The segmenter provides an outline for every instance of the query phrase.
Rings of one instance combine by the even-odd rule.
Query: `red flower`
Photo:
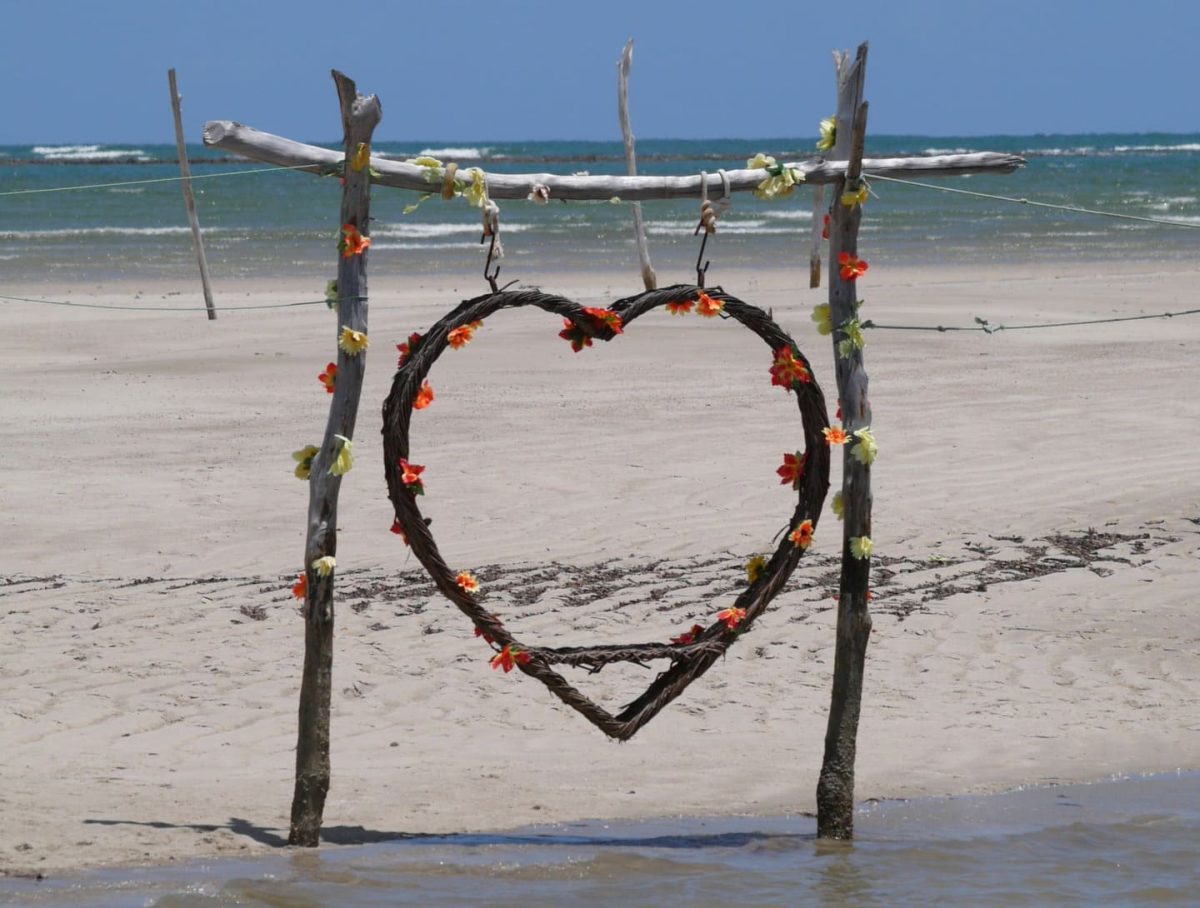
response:
[[[518,649],[514,651],[507,645],[489,661],[493,669],[502,668],[505,673],[509,672],[514,668],[516,664],[525,664],[529,663],[531,658],[528,653]]]
[[[791,348],[785,346],[776,351],[774,362],[769,371],[772,377],[772,385],[777,385],[790,390],[798,383],[811,383],[811,375],[805,365],[796,358]]]
[[[789,535],[789,540],[793,542],[796,547],[802,550],[807,550],[811,544],[814,532],[812,521],[806,519],[793,530]]]
[[[335,388],[337,368],[336,364],[331,362],[326,367],[324,371],[317,376],[325,387],[328,393],[333,393]]]
[[[698,624],[694,624],[689,630],[678,636],[670,638],[670,643],[674,645],[685,645],[693,643],[703,632],[705,628]]]
[[[414,409],[420,410],[429,406],[434,399],[434,392],[429,382],[425,380],[414,399],[413,405]]]
[[[355,225],[347,223],[342,226],[342,238],[339,242],[338,246],[343,258],[349,258],[363,253],[371,243],[370,238],[362,235]]]
[[[821,235],[822,239],[829,239],[829,234],[830,216],[828,213],[824,215],[823,222],[823,227]]]
[[[390,530],[392,533],[400,536],[405,545],[409,545],[409,541],[407,535],[403,529],[398,518],[395,518]]]
[[[695,304],[693,300],[684,300],[682,301],[670,301],[665,304],[665,308],[673,315],[680,315],[689,313]]]
[[[724,301],[716,300],[701,291],[696,300],[697,306],[696,310],[698,315],[711,318],[720,314],[724,309]]]
[[[806,455],[797,450],[794,454],[784,453],[783,458],[783,464],[777,469],[777,473],[781,478],[781,484],[791,484],[793,488],[798,490],[804,473]]]
[[[296,581],[291,588],[291,592],[294,597],[298,599],[305,599],[307,592],[307,572],[301,572],[298,576]]]
[[[487,632],[476,626],[474,630],[474,635],[477,637],[482,637],[489,644],[495,643],[493,637]],[[488,616],[494,618],[495,616],[490,615]]]
[[[575,325],[570,319],[564,319],[564,329],[559,332],[558,336],[569,342],[574,352],[580,352],[583,348],[592,346],[592,338],[588,335],[580,328]]]
[[[736,607],[732,607],[719,612],[716,616],[718,620],[725,624],[728,629],[733,630],[746,618],[746,609]]]
[[[416,351],[417,347],[422,339],[422,335],[418,333],[412,333],[409,337],[407,341],[396,346],[400,354],[398,364],[398,368],[403,367],[408,360],[412,353]]]
[[[868,270],[868,264],[866,261],[853,256],[846,252],[841,252],[838,257],[838,261],[840,266],[840,275],[843,280],[850,281],[854,281]]]
[[[402,480],[406,486],[412,493],[417,495],[424,494],[423,480],[419,476],[426,468],[422,465],[411,464],[405,459],[400,457],[398,464],[402,472]]]
[[[594,322],[606,327],[611,331],[614,336],[622,333],[622,322],[620,316],[611,310],[602,308],[589,307],[584,309],[584,313],[588,315]]]

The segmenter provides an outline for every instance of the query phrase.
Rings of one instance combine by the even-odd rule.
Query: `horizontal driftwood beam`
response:
[[[524,199],[539,184],[548,188],[552,200],[608,200],[615,196],[624,201],[701,197],[701,176],[625,176],[613,175],[573,176],[546,173],[518,174],[490,173],[486,173],[489,196],[494,199]],[[259,161],[319,173],[342,165],[343,153],[275,136],[232,121],[209,121],[204,127],[204,145],[219,148]],[[901,158],[863,159],[862,172],[900,178],[950,176],[980,173],[1009,173],[1026,164],[1024,159],[1017,155],[988,152]],[[400,161],[371,157],[375,184],[420,192],[440,191],[441,183],[427,181],[425,168]],[[845,173],[846,163],[815,158],[786,165],[803,173],[808,184],[832,183]],[[762,169],[727,170],[731,191],[751,191],[769,175]],[[721,182],[709,176],[709,195],[721,195]]]

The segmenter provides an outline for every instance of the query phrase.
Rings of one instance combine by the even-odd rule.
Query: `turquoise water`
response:
[[[179,188],[173,145],[0,146],[0,273],[3,283],[48,279],[99,281],[148,276],[194,284],[195,266]],[[1040,261],[1129,259],[1147,262],[1196,259],[1200,231],[1045,210],[876,181],[863,228],[862,250],[873,262],[964,265]],[[955,187],[1200,225],[1200,135],[1136,134],[1130,135],[943,137],[873,136],[868,141],[868,156],[987,150],[1015,152],[1028,157],[1028,167],[1012,175],[963,177],[933,182]],[[261,166],[191,146],[199,212],[214,281],[285,276],[312,280],[320,288],[333,268],[340,189],[336,180],[280,171],[206,178]],[[507,274],[535,281],[539,273],[589,267],[637,270],[627,206],[603,203],[533,204],[507,201],[501,208]],[[414,194],[379,188],[373,198],[372,273],[475,273],[482,266],[477,212],[462,202],[427,201],[413,214],[402,213]],[[811,220],[811,194],[803,189],[787,200],[766,203],[740,194],[707,250],[715,268],[806,261]],[[443,159],[499,171],[620,173],[625,169],[619,142],[459,143],[383,143],[375,151],[402,159],[428,150]],[[639,143],[640,172],[678,174],[737,167],[758,150],[792,161],[813,154],[811,138],[692,141],[645,140]],[[646,202],[652,256],[661,269],[679,269],[670,279],[685,278],[696,256],[696,202]],[[28,190],[161,178],[168,182],[63,192],[24,193]]]
[[[201,908],[221,906],[523,906],[883,906],[1194,906],[1200,898],[1200,774],[1180,774],[1093,784],[1031,789],[993,796],[871,803],[859,808],[854,843],[817,842],[811,818],[668,820],[621,824],[592,822],[556,825],[485,835],[416,836],[376,844],[280,854],[252,860],[216,860],[148,870],[107,870],[64,879],[0,881],[0,905]]]

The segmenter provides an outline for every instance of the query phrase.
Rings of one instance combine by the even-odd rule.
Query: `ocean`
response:
[[[43,281],[91,283],[154,278],[194,290],[198,283],[172,145],[104,144],[0,146],[0,287]],[[1198,230],[1039,208],[876,180],[860,236],[862,254],[874,263],[963,266],[1075,261],[1194,261],[1200,238]],[[1013,174],[930,180],[947,187],[1172,221],[1200,228],[1200,134],[1099,134],[959,137],[869,136],[868,157],[991,150],[1022,154],[1029,166]],[[190,146],[198,209],[214,284],[225,288],[245,278],[295,278],[321,289],[334,270],[340,190],[336,179],[271,169],[198,146]],[[636,285],[638,272],[628,206],[603,202],[538,205],[505,201],[501,215],[505,276],[537,283],[539,274],[582,269],[625,271]],[[473,274],[482,270],[479,215],[462,200],[429,199],[406,215],[416,194],[380,187],[373,195],[371,274]],[[721,265],[740,268],[807,263],[812,214],[811,192],[802,187],[789,198],[768,203],[740,193],[707,246],[716,284]],[[400,160],[424,153],[462,165],[509,172],[624,173],[620,142],[377,143],[374,152]],[[759,150],[790,161],[814,154],[813,139],[640,140],[639,173],[680,174],[740,167]],[[691,279],[698,250],[696,201],[645,202],[652,257],[664,283]]]
[[[711,908],[783,906],[833,908],[925,906],[1088,906],[1193,906],[1200,891],[1200,774],[1114,779],[1096,784],[1032,788],[997,795],[872,802],[858,809],[854,843],[819,842],[811,817],[697,819],[678,818],[632,823],[579,822],[487,834],[428,836],[310,851],[292,851],[251,859],[216,859],[149,869],[110,869],[46,880],[0,880],[0,904],[102,908],[222,908],[226,906],[339,906],[343,908],[486,905],[490,908],[589,906]]]

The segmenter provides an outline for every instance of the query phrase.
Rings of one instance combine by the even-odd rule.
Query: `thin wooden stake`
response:
[[[870,466],[853,457],[854,444],[843,446],[843,545],[833,682],[823,761],[817,789],[818,837],[847,840],[853,837],[854,789],[857,732],[860,713],[866,650],[871,630],[868,596],[870,559],[853,556],[850,540],[871,535],[871,499]],[[837,131],[833,157],[848,161],[844,178],[835,184],[830,223],[830,278],[829,299],[839,400],[843,416],[843,428],[850,434],[871,425],[867,375],[861,350],[850,349],[844,357],[837,347],[847,337],[839,328],[857,317],[857,283],[841,278],[838,257],[842,252],[856,257],[861,205],[843,205],[841,198],[848,185],[855,185],[861,176],[867,105],[862,99],[868,44],[862,43],[852,63],[847,53],[834,53],[838,82]]]
[[[813,187],[812,229],[811,234],[810,269],[810,289],[820,288],[821,263],[821,247],[824,229],[823,217],[825,212],[824,197],[824,185],[818,184]]]
[[[629,38],[625,46],[618,67],[618,104],[628,175],[636,177],[637,171],[635,141],[632,131],[628,109],[628,77],[632,59],[633,39]],[[656,290],[656,274],[652,268],[640,201],[633,201],[631,205],[635,238],[644,285],[647,290]]]
[[[175,131],[181,175],[181,186],[187,214],[191,230],[194,250],[198,261],[208,319],[213,321],[217,317],[213,299],[201,232],[196,211],[181,115],[181,98],[178,93],[175,68],[168,70],[168,79],[174,118]]]
[[[366,350],[350,355],[339,343],[335,386],[323,442],[311,465],[307,536],[304,553],[307,584],[305,604],[305,658],[300,697],[296,773],[288,844],[315,847],[319,842],[324,806],[330,782],[330,719],[334,618],[333,592],[334,572],[321,576],[312,565],[321,557],[337,555],[337,506],[342,476],[329,472],[346,438],[352,440],[365,370]],[[350,162],[361,142],[369,147],[374,129],[381,118],[381,107],[376,97],[358,95],[354,81],[334,70],[344,129],[344,187],[338,226],[351,225],[366,237],[370,227],[370,166],[354,170]],[[335,342],[344,327],[367,333],[367,298],[366,253],[338,257]]]

